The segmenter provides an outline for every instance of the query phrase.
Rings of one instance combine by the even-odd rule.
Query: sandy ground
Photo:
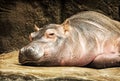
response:
[[[44,80],[49,81],[47,80],[55,81],[59,81],[63,80],[68,81],[76,80],[83,81],[120,81],[120,67],[109,68],[103,69],[94,69],[90,68],[76,67],[43,67],[23,66],[18,63],[18,51],[14,51],[6,54],[1,54],[0,57],[0,81],[4,80],[8,81],[7,80],[11,81],[14,80],[18,81],[22,80],[26,80],[25,76],[26,77],[31,81],[33,81],[33,78],[35,81]]]

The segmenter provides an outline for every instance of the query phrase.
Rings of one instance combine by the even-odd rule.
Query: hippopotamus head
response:
[[[47,25],[42,28],[38,28],[35,24],[35,27],[36,31],[30,34],[29,39],[30,37],[31,42],[32,43],[30,43],[26,46],[20,49],[19,56],[19,61],[21,64],[25,64],[40,65],[47,65],[51,64],[55,65],[59,63],[61,61],[59,55],[60,57],[61,52],[62,54],[61,50],[63,50],[65,42],[65,40],[67,37],[68,30],[67,26],[67,22],[65,23],[60,25],[56,24],[51,24]]]

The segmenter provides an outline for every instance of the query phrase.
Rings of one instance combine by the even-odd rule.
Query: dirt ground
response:
[[[18,61],[18,51],[14,51],[6,54],[1,54],[0,57],[0,81],[120,81],[120,67],[109,68],[103,69],[97,69],[78,67],[43,67],[27,66],[22,66]]]

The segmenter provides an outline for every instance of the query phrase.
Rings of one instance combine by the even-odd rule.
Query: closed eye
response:
[[[54,35],[54,33],[50,33],[49,35]]]

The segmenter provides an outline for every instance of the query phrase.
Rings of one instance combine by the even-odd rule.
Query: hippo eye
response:
[[[52,36],[56,34],[53,33],[48,34]]]
[[[49,30],[46,30],[45,34],[46,38],[52,38],[52,39],[56,37],[55,33],[56,35],[56,30],[52,29],[47,29]]]
[[[54,38],[55,37],[55,33],[49,33],[45,36],[47,36],[47,38]]]

